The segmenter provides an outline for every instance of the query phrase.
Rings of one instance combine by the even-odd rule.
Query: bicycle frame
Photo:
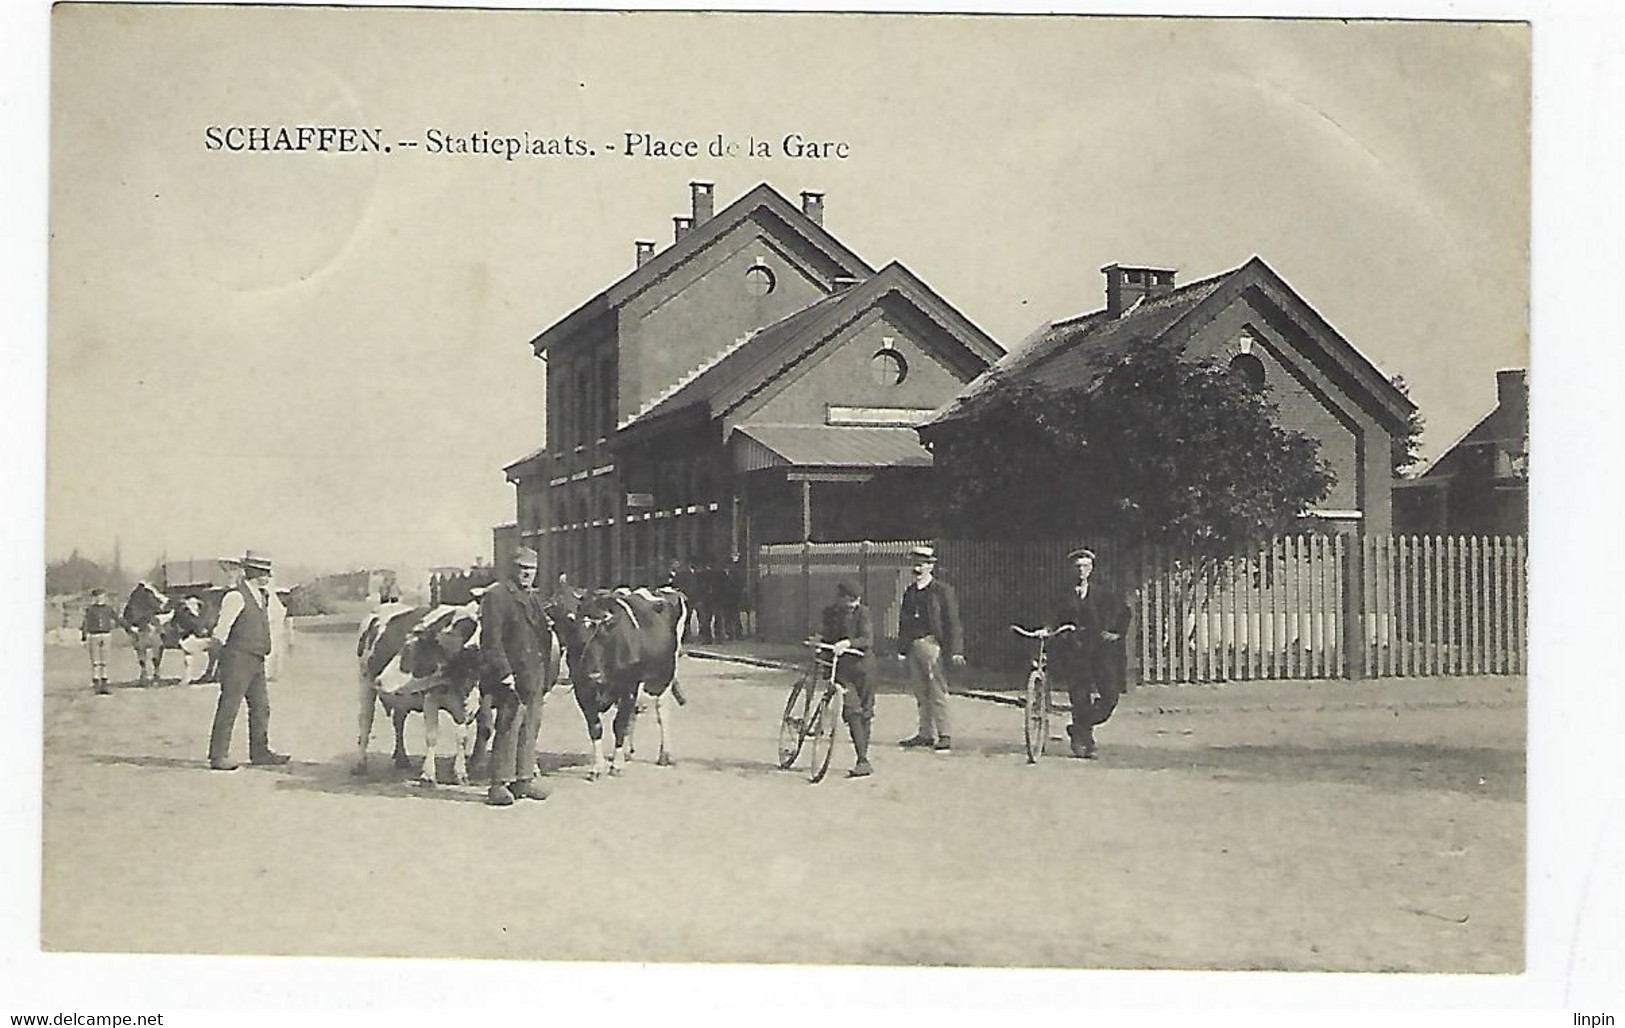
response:
[[[1064,624],[1053,629],[1043,628],[1034,630],[1012,625],[1012,630],[1023,637],[1038,639],[1038,652],[1031,664],[1024,703],[1024,732],[1028,763],[1035,763],[1042,756],[1049,741],[1050,693],[1047,676],[1047,643],[1051,638],[1076,630],[1076,625]]]
[[[812,752],[813,764],[809,778],[814,784],[823,778],[831,759],[841,704],[846,691],[837,679],[839,659],[843,655],[863,656],[862,650],[850,649],[838,650],[835,644],[809,639],[808,646],[814,650],[812,662],[801,671],[787,701],[780,728],[780,768],[788,769],[792,766],[809,738],[813,741]]]

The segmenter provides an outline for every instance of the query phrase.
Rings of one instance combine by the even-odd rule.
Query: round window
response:
[[[889,386],[900,385],[906,378],[908,371],[907,362],[901,353],[893,349],[881,349],[875,353],[870,364],[871,378],[877,384]]]
[[[1260,358],[1250,353],[1243,353],[1235,356],[1229,363],[1230,373],[1239,381],[1255,392],[1262,390],[1265,384],[1265,367]]]
[[[746,270],[746,288],[751,295],[760,297],[772,293],[776,285],[776,280],[772,270],[764,265],[755,265]]]

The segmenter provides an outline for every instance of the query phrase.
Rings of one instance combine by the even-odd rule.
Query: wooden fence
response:
[[[773,641],[798,641],[819,630],[822,609],[835,600],[835,584],[843,578],[855,579],[872,614],[877,649],[884,653],[895,647],[898,610],[902,593],[907,584],[909,550],[920,543],[907,541],[769,545],[758,547],[754,598],[758,635]]]
[[[1128,549],[1103,540],[1085,541],[1098,552],[1097,579],[1123,593],[1136,616],[1129,646],[1130,680],[1153,683],[1193,683],[1264,679],[1520,674],[1527,670],[1527,558],[1523,538],[1300,536],[1279,537],[1255,553],[1207,561],[1160,549]],[[1028,659],[1030,645],[1009,631],[1010,623],[1045,624],[1073,576],[1064,554],[1079,542],[949,541],[938,544],[940,575],[957,589],[965,631],[965,650],[975,664],[1018,668]],[[763,547],[759,552],[757,586],[758,628],[768,639],[797,640],[813,629],[840,576],[858,577],[880,633],[894,633],[911,543],[836,543]]]
[[[1256,553],[1217,560],[1195,560],[1152,548],[1138,555],[1139,588],[1131,600],[1137,616],[1141,680],[1160,683],[1345,677],[1349,667],[1346,629],[1349,543],[1344,536],[1303,535],[1278,538]]]
[[[1528,614],[1526,541],[1521,537],[1467,537],[1402,536],[1367,539],[1362,545],[1363,675],[1370,677],[1507,674],[1526,674]]]

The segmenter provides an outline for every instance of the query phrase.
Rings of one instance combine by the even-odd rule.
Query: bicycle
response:
[[[1027,629],[1017,625],[1011,625],[1011,629],[1019,635],[1038,640],[1038,652],[1031,664],[1031,670],[1027,678],[1024,706],[1024,730],[1028,764],[1034,764],[1043,755],[1050,738],[1050,693],[1047,677],[1047,642],[1052,638],[1076,630],[1074,624],[1064,624],[1054,628]]]
[[[779,766],[786,771],[793,766],[807,742],[812,740],[809,781],[816,784],[826,776],[841,721],[841,711],[845,690],[835,679],[839,655],[862,656],[862,651],[855,649],[836,650],[836,644],[808,641],[814,650],[813,659],[804,667],[793,685],[785,706],[779,731]]]

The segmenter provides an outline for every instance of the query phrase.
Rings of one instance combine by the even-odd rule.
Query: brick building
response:
[[[930,457],[913,428],[1003,355],[1002,349],[899,262],[875,270],[823,226],[824,196],[804,191],[798,207],[765,183],[716,212],[711,183],[691,182],[691,213],[674,219],[673,243],[663,249],[639,240],[633,270],[534,338],[533,351],[548,362],[545,445],[503,469],[517,491],[517,529],[500,535],[504,546],[521,540],[540,551],[545,569],[567,571],[579,583],[657,581],[670,558],[719,561],[773,541],[901,538],[920,534],[928,513]]]
[[[1529,430],[1527,377],[1525,369],[1507,369],[1496,372],[1497,405],[1413,479],[1397,482],[1394,500],[1396,531],[1406,534],[1449,535],[1519,535],[1527,533],[1528,519]]]
[[[1322,455],[1336,474],[1336,484],[1319,509],[1312,511],[1329,529],[1387,534],[1392,524],[1390,440],[1403,432],[1414,406],[1391,382],[1257,256],[1239,268],[1178,287],[1172,269],[1110,265],[1105,268],[1105,307],[1044,326],[997,364],[1000,373],[1061,389],[1093,382],[1092,356],[1141,341],[1172,340],[1189,356],[1219,359],[1269,393],[1280,409],[1282,426],[1318,438]],[[921,429],[940,463],[952,459],[952,435],[992,376],[983,376]]]

